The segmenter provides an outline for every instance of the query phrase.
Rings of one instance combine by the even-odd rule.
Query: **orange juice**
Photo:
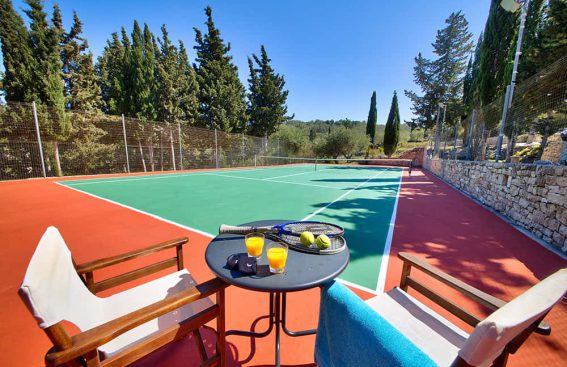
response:
[[[262,253],[264,242],[264,238],[260,237],[247,237],[245,241],[247,250],[249,256],[254,257],[259,257],[263,254]]]
[[[287,258],[287,250],[284,248],[275,247],[271,248],[267,251],[267,256],[270,268],[275,272],[279,273],[284,271]]]

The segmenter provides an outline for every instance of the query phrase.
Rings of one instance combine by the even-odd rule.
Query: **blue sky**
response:
[[[194,26],[204,29],[204,7],[208,4],[212,6],[214,20],[224,40],[231,43],[233,60],[239,69],[240,79],[247,85],[248,70],[246,57],[259,51],[260,45],[264,44],[277,72],[284,74],[289,91],[288,110],[301,120],[347,118],[366,121],[372,91],[376,89],[378,105],[378,123],[385,123],[394,89],[398,92],[402,120],[411,118],[409,100],[403,95],[403,89],[415,89],[412,76],[413,58],[420,52],[431,57],[431,44],[435,39],[436,31],[444,26],[444,21],[452,11],[462,10],[468,20],[475,40],[483,29],[491,0],[339,0],[316,1],[298,0],[182,1],[108,0],[88,1],[57,0],[63,12],[65,26],[69,27],[75,9],[84,24],[84,33],[95,56],[100,55],[110,34],[124,25],[131,32],[133,20],[147,23],[156,35],[160,33],[160,26],[165,23],[172,39],[184,41],[190,52],[190,59],[194,60]],[[27,7],[22,1],[14,0],[14,6],[20,11]],[[44,2],[50,13],[53,1]]]

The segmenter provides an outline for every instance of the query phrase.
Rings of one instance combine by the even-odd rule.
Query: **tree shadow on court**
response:
[[[391,256],[395,256],[398,251],[407,251],[426,258],[429,262],[461,280],[497,297],[509,298],[506,288],[511,287],[525,289],[534,283],[532,275],[541,280],[558,269],[567,266],[567,262],[539,245],[484,208],[444,184],[431,178],[422,175],[404,179],[394,231]],[[391,216],[391,209],[397,187],[365,185],[364,189],[386,191],[392,194],[385,198],[354,197],[354,193],[332,204],[330,208],[317,215],[317,220],[344,223],[349,229],[345,233],[353,262],[367,258],[382,250]],[[380,264],[374,264],[377,270]]]

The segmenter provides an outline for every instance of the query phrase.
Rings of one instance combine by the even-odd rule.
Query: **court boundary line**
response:
[[[302,221],[308,220],[320,213],[329,207],[333,204],[341,200],[348,195],[359,188],[364,185],[371,180],[382,174],[386,172],[391,172],[391,170],[389,169],[385,169],[380,171],[373,176],[348,191],[344,193],[334,200],[323,207],[318,209],[314,212],[307,216],[302,219]]]
[[[392,244],[397,212],[398,203],[403,179],[403,170],[398,183],[398,188],[390,222],[387,236],[380,264],[376,288],[376,293],[381,293],[384,291],[386,280],[390,254]]]
[[[329,189],[339,190],[343,190],[343,188],[338,187],[310,184],[295,182],[291,182],[275,180],[267,179],[269,178],[261,179],[257,178],[240,176],[226,175],[222,175],[213,173],[209,173],[208,175],[222,177],[241,179],[257,181],[269,183],[279,183],[284,184],[304,186],[317,187]]]
[[[142,210],[138,209],[132,207],[97,195],[83,191],[79,189],[62,184],[59,182],[53,182],[56,184],[61,186],[92,197],[108,202],[133,211],[150,217],[176,226],[192,232],[194,232],[209,238],[213,238],[216,236],[207,232],[169,220],[160,216],[146,212]]]
[[[335,279],[339,282],[350,287],[369,293],[373,295],[378,295],[379,293],[375,290],[373,290],[364,286],[353,283],[349,281],[342,279],[340,276]]]
[[[192,176],[198,176],[210,174],[211,171],[204,172],[167,173],[164,174],[135,176],[131,178],[117,179],[108,178],[103,181],[94,181],[95,179],[72,180],[56,181],[53,182],[62,183],[69,182],[68,186],[75,186],[93,184],[113,183],[118,182],[140,181],[147,180],[151,180],[167,178],[172,178]],[[244,169],[235,169],[229,171],[235,171],[240,172],[262,170],[274,168],[280,168],[278,167],[260,167],[262,168]],[[228,170],[218,170],[218,172],[228,172]]]

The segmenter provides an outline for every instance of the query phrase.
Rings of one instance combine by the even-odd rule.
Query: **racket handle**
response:
[[[222,224],[221,224],[219,228],[219,234],[229,233],[232,234],[246,234],[258,231],[258,227],[248,226],[233,226]]]

